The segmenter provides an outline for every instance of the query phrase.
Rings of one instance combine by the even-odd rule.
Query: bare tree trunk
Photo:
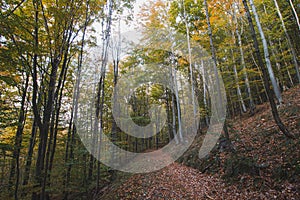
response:
[[[171,47],[171,61],[170,80],[175,93],[175,99],[173,93],[172,95],[172,105],[173,123],[173,130],[174,138],[177,145],[178,143],[178,142],[183,142],[183,139],[181,123],[181,111],[179,98],[177,82],[176,69],[174,69],[174,58],[175,54],[174,49],[172,44]],[[179,141],[178,140],[177,134],[176,131],[176,115],[175,110],[177,110],[178,128]],[[176,104],[177,109],[175,109],[175,102]],[[171,31],[170,34],[172,35]]]
[[[67,188],[69,183],[71,171],[72,166],[70,165],[72,164],[68,164],[69,159],[72,159],[73,157],[73,147],[72,149],[74,139],[75,127],[73,127],[73,118],[74,114],[73,109],[74,109],[74,105],[72,106],[71,117],[69,123],[67,138],[65,155],[65,159],[66,171],[65,178],[63,182],[64,188],[64,192],[63,190],[64,195],[64,199],[67,200],[68,198],[68,193]],[[74,133],[73,131],[74,129]]]
[[[249,98],[250,106],[249,104],[250,109],[250,113],[253,114],[254,112],[255,106],[252,95],[247,71],[247,67],[246,67],[244,54],[242,42],[242,36],[241,38],[242,33],[240,33],[238,25],[238,20],[236,15],[236,11],[234,7],[233,9],[233,17],[236,24],[236,28],[235,32],[237,36],[238,42],[237,40],[237,44],[239,48],[240,54],[240,58],[241,64],[243,68],[243,72],[245,80],[245,84],[247,89],[247,93]]]
[[[275,101],[274,100],[273,94],[271,91],[271,89],[268,78],[268,74],[265,68],[260,52],[258,42],[255,31],[254,27],[247,2],[246,0],[243,0],[243,2],[246,13],[251,31],[252,38],[254,43],[255,52],[257,56],[259,64],[260,67],[263,75],[263,79],[265,84],[266,90],[270,104],[272,113],[275,121],[279,128],[283,133],[285,135],[290,138],[294,138],[294,137],[288,130],[284,125],[281,120],[279,116]]]
[[[40,132],[39,135],[41,135],[42,126],[43,126],[41,119],[40,112],[41,112],[38,105],[37,99],[38,89],[39,91],[38,82],[38,73],[37,69],[38,65],[38,54],[37,54],[39,46],[39,16],[38,18],[39,12],[39,3],[37,0],[33,0],[33,5],[35,9],[34,26],[34,51],[32,69],[32,73],[31,71],[33,84],[32,103],[32,107],[35,121],[38,127]],[[40,157],[41,155],[41,149],[39,146],[38,154],[38,158],[39,158],[36,163],[35,180],[37,183],[41,183],[40,179],[41,171],[40,163],[41,159]],[[36,192],[32,192],[32,199],[38,199]]]
[[[29,180],[30,174],[30,170],[32,162],[32,157],[35,144],[37,129],[37,127],[36,120],[34,119],[32,127],[30,140],[28,150],[26,161],[24,175],[23,182],[23,186],[27,185]]]
[[[293,4],[292,0],[289,0],[290,5],[294,16],[296,20],[296,22],[298,26],[299,32],[300,30],[300,24],[298,15]]]
[[[99,162],[100,160],[101,152],[101,148],[100,146],[102,141],[102,137],[101,137],[103,130],[103,116],[105,93],[105,80],[106,70],[108,59],[108,48],[110,43],[111,27],[112,19],[113,7],[114,3],[112,0],[108,0],[107,4],[108,8],[108,12],[107,16],[105,20],[106,26],[105,30],[102,32],[104,33],[102,50],[101,61],[102,59],[101,68],[101,74],[100,79],[98,85],[98,89],[96,99],[95,121],[94,126],[94,135],[97,142],[97,154],[96,153],[94,148],[93,152],[94,150],[94,155],[97,155],[97,159]],[[98,163],[97,170],[97,189],[99,188],[100,180],[100,163]],[[100,127],[99,126],[99,121],[100,123]],[[99,136],[99,141],[98,138],[98,134]],[[100,131],[99,133],[99,127]]]
[[[16,175],[15,183],[15,187],[14,190],[12,188],[11,191],[14,191],[14,197],[17,200],[18,198],[18,191],[20,179],[20,168],[19,166],[20,162],[19,157],[20,159],[20,152],[22,141],[22,137],[24,126],[24,125],[26,118],[26,112],[25,108],[27,91],[29,83],[29,74],[26,74],[26,80],[25,80],[21,102],[21,107],[20,107],[18,123],[17,129],[15,137],[15,141],[13,153],[11,166],[9,180],[9,186],[11,186],[15,176]]]
[[[114,108],[111,109],[113,109],[117,108],[117,110],[119,110],[119,106],[117,100],[116,101],[117,94],[116,87],[118,82],[119,72],[119,66],[121,50],[121,43],[122,45],[121,36],[121,27],[120,22],[121,18],[122,17],[118,16],[118,30],[117,35],[118,33],[118,38],[115,38],[115,41],[112,40],[111,43],[112,48],[113,68],[114,75],[113,86],[113,104]],[[118,132],[120,132],[119,128],[113,116],[112,115],[111,135],[111,140],[113,143],[117,141],[118,138],[117,137]],[[111,177],[111,181],[114,181],[116,178],[116,170],[110,170]],[[116,159],[115,154],[116,156],[117,152],[113,152],[113,156],[112,159],[114,160]]]
[[[174,86],[176,101],[177,110],[178,126],[178,131],[180,142],[183,142],[182,125],[181,118],[181,109],[179,95],[178,90],[177,79],[176,70],[174,70]]]
[[[169,142],[171,141],[172,131],[173,131],[172,128],[171,119],[170,112],[171,114],[170,104],[172,104],[172,102],[170,102],[169,97],[169,92],[167,88],[166,88],[165,92],[166,98],[166,107],[167,117],[168,133],[168,138]]]
[[[291,41],[290,37],[285,26],[285,25],[280,9],[278,5],[277,0],[274,0],[275,6],[279,17],[281,21],[282,27],[285,33],[290,50],[293,60],[296,72],[297,77],[298,79],[299,84],[300,82],[300,76],[298,62],[296,53]],[[292,4],[291,0],[288,1],[291,3],[291,6]],[[299,20],[298,18],[298,22],[299,24]]]
[[[276,58],[275,48],[277,47],[274,47],[274,43],[272,41],[270,37],[268,37],[270,45],[271,53],[272,55],[275,59],[275,64],[277,68],[278,72],[278,75],[276,79],[278,84],[280,88],[280,89],[284,90],[285,87],[286,89],[285,82],[285,81],[282,75],[281,65],[278,61],[277,56]]]
[[[46,155],[45,171],[43,183],[43,188],[46,188],[47,185],[50,186],[50,182],[51,174],[53,163],[56,147],[58,130],[58,126],[60,113],[61,106],[63,94],[64,86],[66,79],[67,72],[69,64],[68,61],[68,49],[65,53],[62,69],[60,73],[58,84],[56,88],[55,95],[55,103],[52,115],[50,130],[50,134],[49,139]]]
[[[23,182],[23,186],[28,184],[29,179],[30,175],[30,171],[32,163],[32,158],[36,142],[36,138],[38,130],[38,125],[37,120],[34,116],[31,132],[30,143],[28,149],[26,161],[24,176]],[[40,105],[44,95],[42,91],[44,90],[44,82],[41,83],[41,88],[37,98],[37,105]],[[36,107],[36,110],[37,108],[39,113],[40,108]],[[44,78],[43,77],[40,79],[44,81]],[[26,194],[22,193],[23,196]],[[32,96],[34,96],[33,94]]]
[[[220,83],[217,66],[217,61],[216,54],[213,42],[212,31],[211,27],[209,14],[208,9],[207,0],[204,0],[204,5],[206,13],[206,19],[208,27],[208,33],[210,40],[210,44],[212,56],[213,62],[214,71],[214,75],[216,79],[216,85],[218,97],[219,102],[222,102],[222,98],[221,94]],[[225,138],[229,140],[229,135],[227,127],[226,121],[225,121],[223,129],[224,131]]]
[[[205,120],[207,127],[209,124],[208,109],[207,94],[206,81],[206,77],[204,65],[204,61],[202,59],[201,62],[202,73],[203,85],[203,96],[204,108],[206,113],[205,114]]]
[[[157,150],[159,147],[159,135],[162,135],[159,133],[160,125],[160,120],[159,118],[161,111],[159,107],[154,114],[155,116],[156,125],[155,126],[155,134],[156,132],[155,137],[155,146]]]
[[[69,124],[68,137],[66,149],[65,162],[71,161],[67,166],[66,175],[64,182],[64,199],[68,199],[68,193],[67,188],[69,184],[71,173],[72,167],[72,160],[74,157],[73,153],[74,149],[74,144],[76,129],[75,122],[76,124],[78,113],[78,104],[80,93],[80,89],[81,75],[83,59],[83,55],[85,43],[85,39],[87,27],[90,19],[89,18],[89,0],[87,0],[86,3],[85,18],[80,47],[80,51],[79,55],[78,60],[76,79],[74,90],[73,102],[70,122]],[[51,157],[52,161],[54,156],[54,151]],[[53,167],[51,166],[50,170]],[[60,96],[62,97],[62,93]],[[69,149],[70,147],[70,151],[69,153]]]
[[[237,69],[235,62],[235,58],[234,53],[232,48],[231,50],[233,61],[234,62],[233,65],[235,80],[237,89],[237,93],[239,101],[241,104],[242,108],[242,112],[245,112],[243,113],[247,112],[247,108],[246,108],[242,94],[239,83],[239,79]]]
[[[273,87],[274,92],[279,104],[282,104],[283,102],[280,90],[276,81],[275,77],[271,64],[268,48],[267,42],[262,28],[261,25],[259,17],[256,11],[256,8],[253,2],[253,0],[249,0],[252,11],[255,18],[256,22],[261,38],[263,45],[265,61],[266,61],[266,64],[271,82]]]
[[[289,65],[284,56],[283,58],[284,64],[286,67],[287,72],[290,82],[291,86],[293,87],[295,85],[291,75],[290,71],[288,67]],[[282,55],[284,54],[283,49],[284,49],[281,44],[280,39],[279,41],[279,50]]]
[[[190,40],[190,32],[188,23],[186,17],[186,11],[184,3],[184,1],[182,1],[182,5],[184,12],[184,21],[186,29],[186,36],[188,47],[188,59],[189,63],[190,79],[192,88],[191,89],[192,98],[193,112],[194,117],[196,120],[197,110],[195,102],[195,93],[194,78],[193,73],[192,60],[192,56]]]
[[[247,112],[247,108],[246,108],[245,104],[240,87],[239,80],[239,78],[237,70],[236,61],[233,48],[235,48],[233,47],[231,48],[230,48],[232,56],[233,64],[233,69],[236,83],[237,91],[238,98],[241,105],[241,109],[243,113]],[[231,32],[232,38],[235,44],[237,43],[236,41],[235,32],[233,29]],[[232,19],[233,17],[233,22],[235,22],[237,27],[236,17],[235,14],[235,12],[233,9],[233,14],[234,12]],[[236,29],[237,30],[239,28],[236,28]]]
[[[56,113],[57,111],[53,128],[54,133],[53,134],[53,144],[51,148],[52,150],[50,153],[49,170],[48,177],[50,182],[50,178],[53,165],[54,157],[56,150],[57,138],[59,122],[60,111],[62,102],[64,88],[67,76],[67,69],[69,65],[69,64],[70,63],[66,64],[66,68],[63,73],[62,83],[60,83],[57,85],[63,84],[60,86],[62,87],[57,87],[58,90],[60,88],[60,93],[57,100],[55,107]]]
[[[172,127],[174,139],[177,145],[178,143],[179,145],[179,142],[176,131],[176,118],[175,103],[174,94],[171,94],[172,98]]]

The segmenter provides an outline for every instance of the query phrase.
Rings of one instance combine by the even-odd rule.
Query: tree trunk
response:
[[[291,75],[290,71],[288,67],[289,65],[284,56],[283,55],[284,66],[286,66],[287,73],[290,81],[290,82],[291,85],[289,86],[293,87],[295,85]],[[280,40],[279,42],[279,50],[282,55],[284,54],[284,49],[283,51],[284,47],[282,47]]]
[[[209,104],[207,101],[208,98],[207,97],[206,79],[206,75],[205,72],[206,74],[204,67],[204,62],[202,58],[201,61],[202,74],[203,84],[203,98],[205,113],[205,122],[207,127],[209,124],[208,108],[208,104]]]
[[[23,182],[23,186],[27,185],[29,180],[30,175],[30,171],[32,162],[32,157],[35,144],[37,129],[37,124],[35,119],[34,119],[32,127],[30,141],[29,145],[28,150],[26,161],[24,175]]]
[[[14,190],[10,189],[12,190],[10,191],[14,191],[14,198],[17,200],[18,198],[18,192],[20,177],[20,168],[19,166],[20,162],[19,157],[20,159],[20,152],[22,141],[22,137],[26,115],[25,107],[27,91],[29,83],[29,74],[26,74],[26,78],[24,86],[23,91],[21,102],[21,107],[20,107],[18,123],[17,129],[15,137],[15,141],[13,153],[11,166],[9,180],[9,186],[12,186],[12,181],[14,180],[15,174],[16,176],[15,182],[15,186]]]
[[[176,116],[175,105],[175,101],[174,94],[171,94],[172,98],[172,127],[174,139],[177,145],[178,143],[179,145],[178,135],[177,137],[176,128]]]
[[[117,101],[115,98],[117,97],[116,88],[118,82],[119,72],[119,65],[121,50],[121,42],[122,44],[121,38],[120,16],[118,19],[118,39],[114,42],[116,42],[116,44],[112,42],[112,47],[113,67],[114,76],[113,83],[113,97],[114,95],[113,102],[114,100],[113,105],[115,108],[112,109],[118,108],[116,109],[120,111],[119,106]],[[112,115],[111,136],[111,140],[114,144],[117,140],[117,135],[120,131],[115,120],[113,116]],[[114,181],[116,177],[116,170],[110,170],[111,176],[111,181]],[[113,158],[111,159],[115,160],[116,158],[115,156],[117,152],[113,152]]]
[[[178,131],[180,142],[183,142],[182,126],[181,119],[181,109],[179,96],[177,82],[176,70],[174,70],[174,83],[175,97],[177,98],[175,98],[177,110],[178,126]]]
[[[95,121],[94,124],[94,136],[96,140],[94,142],[94,148],[96,143],[95,142],[97,142],[97,154],[95,150],[95,149],[93,149],[93,153],[97,160],[100,161],[101,152],[101,148],[100,146],[102,141],[103,123],[103,113],[105,94],[105,80],[106,70],[108,59],[108,48],[110,43],[111,27],[112,19],[113,5],[113,1],[109,1],[108,10],[108,14],[106,18],[106,27],[104,31],[103,29],[103,36],[104,34],[103,42],[101,60],[102,60],[101,67],[101,74],[100,79],[98,85],[98,89],[96,99]],[[99,188],[100,176],[100,165],[98,165],[97,170],[97,189]],[[100,122],[100,126],[99,128],[99,123],[97,122]],[[99,141],[98,138],[98,134],[99,136]],[[100,131],[99,133],[99,129],[100,127]]]
[[[236,27],[235,32],[237,36],[238,41],[237,42],[238,48],[239,46],[240,56],[241,59],[240,59],[243,70],[243,72],[245,80],[245,84],[247,89],[247,93],[249,98],[249,100],[250,106],[249,104],[250,110],[250,114],[254,114],[255,105],[253,99],[251,91],[251,89],[248,76],[247,69],[245,62],[245,60],[243,48],[242,41],[242,36],[241,38],[242,33],[240,33],[238,25],[238,20],[236,14],[235,8],[233,8],[233,17],[236,24]]]
[[[217,91],[216,91],[218,95],[218,100],[221,104],[222,100],[220,85],[219,74],[218,75],[217,61],[216,54],[213,41],[212,29],[211,28],[210,19],[208,9],[207,0],[204,0],[204,4],[206,15],[206,19],[208,27],[208,33],[210,41],[210,44],[212,56],[214,71],[214,75],[216,78],[216,85]],[[227,127],[226,121],[225,121],[223,129],[225,138],[229,140],[229,135]]]
[[[263,45],[264,54],[265,60],[269,75],[273,88],[274,92],[279,104],[282,104],[283,102],[280,90],[276,81],[275,77],[271,64],[268,48],[267,42],[262,28],[261,25],[259,17],[256,11],[256,8],[253,2],[253,0],[249,0],[252,11],[255,18],[259,33],[260,33],[261,38]]]
[[[190,40],[190,32],[188,24],[186,17],[186,11],[184,3],[184,1],[182,1],[182,5],[184,12],[184,21],[186,29],[186,36],[188,48],[188,56],[190,76],[191,88],[193,110],[193,115],[196,120],[197,110],[195,102],[195,92],[194,79],[192,63],[192,56]]]
[[[183,142],[182,128],[181,125],[181,113],[179,97],[178,91],[177,82],[176,70],[174,64],[175,64],[174,59],[175,54],[174,49],[172,44],[171,47],[171,61],[170,80],[175,93],[175,97],[174,99],[174,94],[170,94],[172,95],[172,105],[173,123],[173,133],[176,144],[180,143],[179,142]],[[176,112],[177,110],[178,127],[178,131],[179,141],[178,140],[177,134],[176,131]],[[176,103],[176,108],[178,109],[175,109],[175,105]],[[172,34],[171,32],[170,34]]]
[[[245,112],[243,113],[247,112],[247,108],[246,108],[242,94],[239,83],[239,79],[237,69],[235,62],[235,59],[233,49],[231,49],[231,50],[233,61],[234,62],[233,65],[235,80],[237,89],[237,93],[239,101],[241,104],[242,108],[242,112]]]
[[[290,49],[290,50],[293,60],[295,68],[298,81],[299,84],[300,82],[300,76],[298,62],[296,53],[291,41],[290,37],[285,26],[281,12],[277,2],[277,0],[274,0],[275,6],[279,17],[281,21],[282,26],[287,39],[288,45]],[[291,0],[290,1],[291,5],[292,4]],[[298,18],[298,22],[299,24],[299,20]]]
[[[244,7],[245,9],[249,24],[253,41],[254,43],[255,52],[258,59],[258,62],[261,69],[263,75],[263,79],[266,89],[266,93],[267,93],[271,108],[272,114],[276,123],[281,131],[283,132],[283,134],[290,138],[294,138],[294,137],[288,130],[284,125],[281,120],[279,116],[275,101],[274,100],[273,93],[271,92],[271,88],[269,83],[267,70],[266,70],[260,53],[259,46],[254,27],[247,2],[246,0],[243,0]]]
[[[166,88],[165,92],[166,98],[166,107],[167,117],[168,137],[168,142],[170,142],[172,137],[171,138],[172,134],[173,129],[172,131],[171,117],[170,114],[171,114],[170,103],[171,105],[169,98],[170,100],[169,96],[169,92],[167,88]]]
[[[289,0],[289,3],[291,7],[293,14],[296,20],[297,25],[300,32],[300,24],[298,15],[293,4],[292,0]]]
[[[68,61],[68,52],[69,47],[68,46],[64,56],[64,58],[63,65],[60,74],[54,97],[55,101],[54,100],[55,103],[52,115],[50,130],[50,134],[46,155],[45,171],[43,183],[43,188],[46,188],[47,182],[48,180],[48,185],[50,185],[51,172],[56,148],[56,144],[58,131],[58,127],[60,112],[63,94],[64,86],[66,79],[67,72],[69,64]]]
[[[83,59],[83,53],[84,49],[86,32],[88,23],[89,23],[89,1],[87,0],[86,4],[85,17],[84,25],[82,35],[80,47],[80,51],[78,59],[77,71],[73,97],[72,113],[70,121],[68,133],[68,137],[66,149],[65,161],[66,163],[71,160],[72,162],[73,156],[74,142],[76,130],[76,128],[75,124],[77,120],[78,110],[78,103],[80,92],[80,87],[81,75]],[[65,192],[64,198],[68,200],[68,192],[66,188],[67,188],[69,184],[72,167],[72,164],[68,164],[67,166],[65,182],[64,184],[65,188],[64,194]],[[51,156],[51,160],[53,160],[54,155],[54,151]],[[65,81],[66,76],[66,72],[65,71],[64,79]],[[62,89],[61,92],[60,97],[62,97]],[[69,149],[70,147],[70,153],[68,153]],[[53,167],[51,166],[50,170]],[[57,132],[57,127],[56,130]]]

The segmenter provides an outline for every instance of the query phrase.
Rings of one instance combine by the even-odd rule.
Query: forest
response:
[[[221,199],[300,199],[300,19],[300,0],[54,0],[1,0],[0,25],[0,199],[30,200],[75,199]]]

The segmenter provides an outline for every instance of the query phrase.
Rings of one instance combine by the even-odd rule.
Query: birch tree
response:
[[[216,53],[213,41],[212,29],[211,28],[210,19],[209,14],[207,1],[205,0],[203,2],[206,15],[206,20],[208,28],[208,32],[210,44],[212,57],[213,63],[213,68],[214,74],[216,81],[217,94],[219,102],[222,102],[222,98],[221,93],[219,75],[218,76],[217,60]],[[226,122],[224,124],[224,128],[223,128],[226,139],[230,140],[229,139],[229,135]]]
[[[249,98],[250,104],[250,113],[253,114],[255,106],[254,103],[253,99],[250,85],[248,76],[247,69],[245,62],[245,58],[244,53],[242,39],[242,31],[239,30],[239,21],[236,13],[236,9],[237,9],[234,4],[233,7],[233,20],[236,26],[235,31],[237,38],[237,44],[239,48],[240,54],[240,59],[243,70],[243,72],[245,80],[245,84],[247,89],[247,93]],[[238,8],[239,10],[239,5]]]
[[[288,0],[292,10],[292,12],[296,20],[297,25],[300,32],[300,23],[298,15],[298,13],[297,13],[292,1],[293,0]]]
[[[282,27],[286,36],[286,37],[290,50],[294,64],[294,66],[295,68],[298,81],[300,84],[300,78],[299,67],[296,53],[291,41],[291,39],[286,28],[281,12],[277,2],[277,0],[274,0],[274,3],[279,17],[281,22]],[[298,18],[298,22],[299,24],[299,20]],[[292,1],[290,0],[289,0],[290,2]]]
[[[250,13],[248,5],[246,0],[243,0],[244,7],[246,12],[246,15],[248,20],[251,33],[252,39],[254,43],[255,52],[258,60],[258,65],[259,65],[262,72],[264,84],[265,84],[266,91],[269,101],[270,104],[273,117],[276,123],[279,128],[283,133],[285,135],[290,138],[294,138],[294,136],[290,133],[286,127],[282,122],[279,116],[279,115],[272,91],[270,85],[268,77],[268,73],[264,65],[263,60],[261,56],[258,42],[252,19]]]
[[[277,99],[279,104],[282,104],[283,102],[282,95],[281,97],[281,92],[278,85],[276,81],[276,78],[273,71],[271,64],[269,52],[267,43],[264,32],[262,28],[258,14],[256,11],[256,8],[254,4],[253,0],[249,0],[250,5],[252,9],[253,14],[258,28],[259,34],[260,34],[263,45],[263,48],[265,60],[267,68],[269,75],[273,88],[273,90]]]
[[[185,25],[186,31],[186,36],[188,51],[188,55],[189,69],[190,73],[191,89],[193,110],[194,119],[195,118],[197,113],[196,112],[195,96],[195,92],[194,79],[192,63],[192,55],[190,39],[190,31],[188,22],[186,18],[187,18],[187,15],[184,0],[181,0],[181,5],[183,8],[183,17]]]
[[[80,93],[80,88],[81,76],[83,60],[84,55],[83,55],[86,42],[86,34],[89,22],[91,21],[91,15],[89,14],[90,10],[90,4],[89,0],[87,0],[86,5],[83,28],[82,33],[82,35],[80,43],[80,48],[78,58],[78,62],[76,71],[76,75],[75,86],[74,86],[72,107],[70,123],[69,125],[68,138],[66,148],[65,156],[66,168],[65,180],[64,184],[65,184],[64,198],[68,200],[68,195],[67,188],[69,185],[72,167],[72,164],[67,164],[68,162],[72,163],[72,159],[74,159],[74,144],[75,140],[76,128],[75,123],[77,122],[78,112],[78,104]]]

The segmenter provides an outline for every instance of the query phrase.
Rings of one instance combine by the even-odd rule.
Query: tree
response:
[[[238,22],[239,22],[237,15],[237,12],[239,8],[238,5],[236,9],[236,5],[232,5],[233,15],[233,20],[236,26],[235,31],[237,38],[237,46],[239,47],[241,64],[243,68],[243,72],[245,80],[245,84],[247,89],[247,93],[249,98],[250,104],[250,113],[253,114],[255,106],[254,103],[253,99],[250,85],[248,76],[247,69],[245,62],[244,50],[243,49],[241,33],[240,34],[239,26]]]
[[[217,91],[216,91],[218,95],[218,101],[221,102],[222,102],[222,99],[220,86],[220,82],[218,73],[217,62],[216,54],[213,40],[211,27],[209,14],[207,1],[205,0],[204,1],[204,6],[206,14],[206,19],[208,28],[208,32],[210,44],[212,57],[214,70],[214,75],[216,78],[216,85]],[[225,122],[223,130],[224,130],[225,137],[229,140],[229,135],[227,127],[226,122]]]
[[[26,74],[25,82],[22,91],[21,108],[20,106],[19,116],[16,134],[15,137],[15,141],[13,153],[13,159],[11,165],[9,180],[9,184],[11,185],[15,175],[16,174],[15,186],[14,193],[14,198],[18,200],[18,191],[20,179],[20,159],[19,161],[22,141],[22,136],[25,123],[26,112],[27,110],[26,106],[26,102],[27,92],[29,84],[29,76],[30,75]]]
[[[288,0],[292,10],[294,16],[296,20],[297,25],[300,32],[300,23],[298,15],[293,4],[292,0]]]
[[[263,76],[263,80],[266,88],[266,92],[268,96],[269,101],[274,119],[279,128],[283,133],[285,135],[290,138],[292,138],[294,137],[288,130],[284,125],[281,120],[279,116],[276,104],[274,100],[273,94],[270,87],[267,71],[266,70],[261,56],[259,46],[254,27],[250,13],[248,5],[246,0],[243,0],[244,7],[246,12],[246,16],[247,16],[251,33],[254,44],[255,51],[258,61],[258,63],[261,69]],[[252,1],[252,5],[253,7],[253,3]],[[257,17],[256,17],[257,19],[259,18]],[[251,1],[253,0],[249,0]]]
[[[253,2],[253,0],[249,0],[252,11],[255,18],[256,22],[263,45],[264,54],[265,60],[269,75],[273,88],[274,92],[279,104],[282,104],[283,102],[280,90],[276,81],[275,77],[271,64],[269,52],[267,43],[264,32],[261,25],[259,17],[256,11],[256,8]]]
[[[292,57],[294,64],[299,84],[300,82],[300,74],[299,69],[298,62],[295,50],[293,46],[292,47],[292,43],[289,35],[284,22],[283,19],[280,9],[278,5],[277,0],[274,0],[274,3],[279,17],[282,25],[282,27],[286,36],[286,37],[288,44],[289,47],[292,55]],[[298,22],[299,24],[299,19]]]

